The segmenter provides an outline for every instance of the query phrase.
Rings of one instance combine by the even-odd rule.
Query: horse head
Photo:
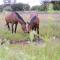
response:
[[[26,31],[28,34],[31,29],[31,25],[30,22],[27,22],[26,25]]]
[[[22,30],[26,33],[27,32],[26,28],[26,24],[22,24],[21,27],[22,25]]]
[[[23,16],[21,16],[16,12],[14,13],[17,15],[17,19],[18,21],[21,25],[23,31],[26,32],[26,23],[22,17]]]
[[[26,31],[29,32],[32,30],[36,30],[37,29],[38,31],[39,25],[39,18],[37,16],[33,16],[30,21],[31,22],[27,22],[26,25]]]

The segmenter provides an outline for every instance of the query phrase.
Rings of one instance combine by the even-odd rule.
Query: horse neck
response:
[[[36,20],[37,16],[36,16],[32,17],[32,18],[30,22],[30,24],[33,24],[34,20]]]
[[[19,19],[18,21],[21,25],[25,25],[26,24],[23,20]]]
[[[30,22],[30,25],[33,24],[32,19]]]

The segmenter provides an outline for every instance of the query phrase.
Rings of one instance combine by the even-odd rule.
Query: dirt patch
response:
[[[33,40],[32,42],[29,40],[10,40],[10,44],[19,44],[22,45],[20,44],[26,45],[35,43],[36,44],[43,44],[44,42],[44,40],[42,39],[35,39],[37,40]]]
[[[1,39],[0,38],[0,42],[1,40],[0,45],[8,44],[6,45],[10,44],[13,45],[11,44],[23,45],[23,46],[26,45],[32,45],[30,44],[42,46],[45,42],[43,39],[39,38],[37,39],[32,41],[28,40],[13,40]]]
[[[10,43],[11,44],[29,44],[30,41],[26,40],[17,40],[19,41],[15,40],[11,40]]]

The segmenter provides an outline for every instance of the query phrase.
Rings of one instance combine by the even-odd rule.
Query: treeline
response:
[[[28,4],[18,3],[16,4],[10,4],[0,5],[0,12],[5,11],[3,10],[8,11],[25,11],[23,10],[27,11],[30,10],[30,5]]]
[[[34,6],[30,9],[32,10],[43,11],[47,11],[47,7],[46,7],[43,5],[39,6]]]
[[[28,10],[32,11],[30,10],[42,11],[47,11],[49,7],[50,6],[45,3],[40,4],[42,5],[38,5],[30,7],[30,5],[29,4],[17,3],[18,4],[7,5],[2,8],[0,5],[0,9],[1,11],[6,10],[11,11],[9,10],[16,11],[30,11]],[[53,10],[60,10],[60,2],[56,3],[57,2],[53,3]]]
[[[52,3],[42,3],[42,5],[38,6],[34,6],[30,9],[34,10],[43,11],[48,11],[49,7],[50,9],[49,4],[50,4]],[[53,5],[52,8],[54,10],[60,10],[60,2],[55,2],[53,3],[52,4]]]
[[[23,10],[27,11],[32,10],[42,11],[46,11],[47,9],[47,8],[44,4],[40,5],[38,5],[30,7],[30,5],[29,4],[17,3],[19,4],[15,4],[11,5],[11,7],[13,10],[14,11],[25,11]]]
[[[53,5],[53,9],[56,10],[60,10],[60,0],[59,2],[55,2]]]
[[[19,4],[15,4],[11,5],[11,7],[13,10],[14,11],[18,11],[29,10],[30,8],[30,6],[28,4],[18,3]]]

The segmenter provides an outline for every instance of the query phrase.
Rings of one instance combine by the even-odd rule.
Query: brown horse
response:
[[[38,16],[33,16],[29,24],[28,22],[26,25],[27,29],[27,33],[28,32],[31,30],[35,30],[36,31],[37,29],[37,34],[39,34],[39,20]]]
[[[15,34],[16,32],[16,28],[17,30],[18,21],[20,23],[24,32],[26,31],[26,24],[22,17],[16,12],[11,12],[10,14],[5,17],[6,22],[6,26],[7,24],[9,31],[10,29],[9,23],[11,23],[12,29],[12,34],[14,30]],[[14,23],[15,25],[15,29],[13,29]]]

